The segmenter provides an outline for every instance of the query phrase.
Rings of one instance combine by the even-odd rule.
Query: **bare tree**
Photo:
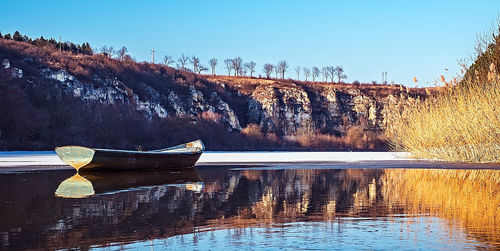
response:
[[[327,82],[327,67],[322,67],[321,71],[322,77],[322,82],[325,82],[325,78]]]
[[[231,74],[232,68],[232,59],[225,59],[224,62],[226,66],[226,68],[228,71],[228,76],[232,75]]]
[[[312,77],[313,83],[318,76],[319,78],[320,72],[320,71],[318,67],[313,67],[312,70]]]
[[[286,60],[283,60],[278,63],[278,65],[279,73],[281,74],[281,78],[284,79],[285,74],[288,68],[288,62],[287,64]]]
[[[278,65],[277,64],[274,68],[275,76],[276,79],[278,79],[278,75],[279,77],[281,71]]]
[[[193,65],[193,72],[197,73],[198,71],[198,67],[200,63],[199,57],[198,59],[196,56],[192,56],[192,59],[191,57],[190,61]]]
[[[200,74],[203,72],[208,71],[208,68],[203,65],[199,64],[198,63],[197,69],[197,73]]]
[[[266,63],[265,65],[264,63],[263,70],[264,74],[265,72],[266,78],[268,78],[269,79],[271,74],[272,74],[274,67],[272,64]]]
[[[171,56],[165,55],[163,59],[163,63],[167,66],[168,66],[174,63],[174,61]]]
[[[215,70],[217,63],[217,59],[215,58],[213,58],[209,60],[209,63],[211,67],[212,71],[212,75],[215,75]]]
[[[309,77],[311,73],[311,70],[309,68],[305,67],[304,67],[302,71],[303,71],[305,79],[306,83],[307,82]]]
[[[301,80],[300,79],[300,74],[301,68],[302,67],[298,66],[295,68],[295,72],[297,73],[297,81]]]
[[[241,57],[237,57],[232,60],[232,64],[234,71],[235,71],[234,76],[242,75],[243,71],[243,59],[242,61]]]
[[[127,52],[127,49],[124,45],[122,48],[118,50],[116,54],[117,54],[117,56],[120,61],[124,59]]]
[[[245,66],[246,72],[247,70],[250,74],[250,76],[251,78],[254,72],[255,72],[255,68],[256,64],[254,61],[251,61],[245,64]]]
[[[107,46],[103,46],[100,50],[103,54],[109,57],[114,57],[112,56],[116,53],[115,52],[112,46],[108,47]]]
[[[330,76],[332,84],[334,82],[334,78],[336,73],[336,67],[332,66],[328,66],[327,68],[326,66],[328,76]]]
[[[344,74],[344,71],[343,66],[336,66],[334,69],[334,73],[332,76],[332,83],[333,81],[333,76],[334,74],[338,79],[338,83],[342,83],[341,82],[342,79],[346,79],[347,77],[348,76]]]
[[[181,69],[185,69],[185,67],[189,59],[189,57],[184,54],[182,54],[180,58],[178,60],[179,64],[180,62]]]

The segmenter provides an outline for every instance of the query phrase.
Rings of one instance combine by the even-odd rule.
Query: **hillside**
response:
[[[210,150],[289,149],[308,149],[337,150],[386,149],[385,141],[379,134],[385,127],[389,112],[399,110],[408,98],[426,97],[425,90],[384,85],[315,83],[286,80],[203,75],[199,75],[158,64],[138,63],[128,57],[118,60],[102,54],[89,55],[59,50],[53,46],[39,46],[29,43],[0,38],[0,115],[0,148],[5,150],[30,149],[51,149],[55,146],[71,144],[131,149],[138,148],[147,149],[169,145],[201,137]]]

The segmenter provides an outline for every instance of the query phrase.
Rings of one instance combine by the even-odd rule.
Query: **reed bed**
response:
[[[460,162],[495,163],[500,163],[500,76],[494,72],[495,67],[491,67],[492,73],[486,83],[481,83],[470,81],[458,86],[453,86],[444,81],[447,87],[440,87],[441,91],[424,99],[409,100],[405,108],[392,114],[386,132],[387,136],[395,150],[411,152],[416,158],[435,159]]]

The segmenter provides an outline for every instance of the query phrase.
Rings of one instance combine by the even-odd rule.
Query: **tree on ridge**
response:
[[[215,58],[213,58],[209,60],[209,63],[211,67],[212,71],[212,75],[215,75],[215,70],[217,63],[217,59]]]
[[[302,71],[303,71],[305,79],[306,83],[307,82],[310,75],[311,71],[309,68],[305,67],[304,67]]]
[[[264,74],[265,72],[266,78],[268,78],[269,79],[271,74],[272,74],[274,67],[272,64],[266,63],[265,65],[264,63],[263,70]]]

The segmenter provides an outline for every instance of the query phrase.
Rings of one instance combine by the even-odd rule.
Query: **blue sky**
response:
[[[219,60],[218,73],[225,74],[222,63],[225,58],[242,57],[244,61],[254,60],[257,64],[257,74],[261,74],[263,63],[275,63],[284,59],[290,64],[288,76],[295,77],[295,66],[309,66],[343,65],[349,81],[358,80],[362,82],[381,81],[381,72],[388,71],[388,81],[413,85],[412,77],[417,76],[420,86],[430,85],[441,75],[449,76],[458,71],[457,60],[471,56],[477,33],[491,32],[500,10],[500,1],[305,1],[281,0],[269,1],[201,1],[39,1],[3,0],[1,4],[0,29],[2,33],[11,33],[17,30],[31,37],[63,37],[63,40],[80,43],[88,41],[96,49],[105,45],[117,48],[125,45],[133,57],[140,61],[151,60],[151,48],[156,51],[155,57],[157,61],[167,54],[177,58],[182,54],[198,56],[206,66],[212,56]]]

